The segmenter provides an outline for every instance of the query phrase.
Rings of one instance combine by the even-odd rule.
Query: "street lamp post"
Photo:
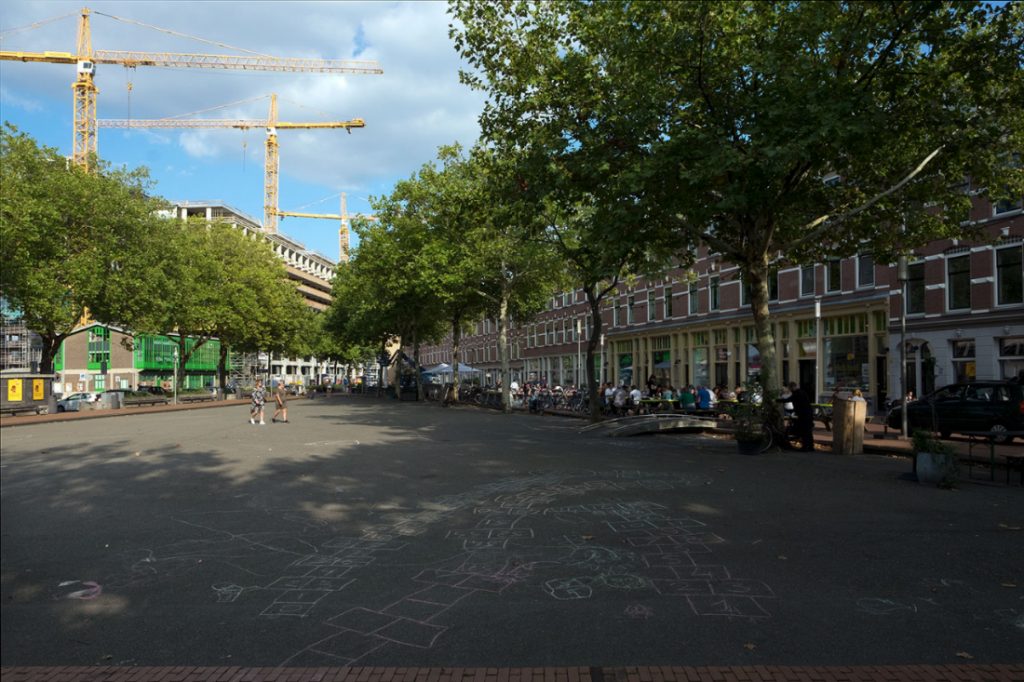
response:
[[[901,295],[900,326],[900,383],[903,396],[901,402],[901,437],[905,439],[908,435],[907,398],[909,393],[906,384],[906,343],[905,339],[906,333],[907,299],[909,275],[908,261],[906,256],[900,256],[897,265],[897,278],[900,284]]]
[[[179,352],[176,346],[173,351],[173,356],[174,372],[172,381],[173,387],[173,404],[177,405],[177,379],[179,360]]]
[[[823,354],[824,352],[822,340],[823,336],[821,308],[821,297],[815,298],[815,332],[816,336],[815,345],[816,365],[815,380],[815,389],[814,402],[818,402],[819,396],[824,390],[822,371],[823,367]]]

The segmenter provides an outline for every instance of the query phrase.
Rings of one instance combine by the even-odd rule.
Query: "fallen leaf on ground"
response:
[[[742,646],[746,649],[752,651],[757,648],[756,644],[750,643],[746,643]]]
[[[595,537],[592,535],[583,535],[582,538],[584,541],[588,541],[593,539]]]
[[[956,656],[964,659],[968,659],[971,660],[975,657],[967,652],[962,651],[956,653]]]
[[[778,555],[778,559],[783,560],[787,560],[788,558],[787,556],[783,555]]]
[[[1023,528],[1020,526],[1013,526],[1003,523],[998,523],[998,527],[1003,529],[1010,530],[1018,531]]]
[[[1015,583],[1011,582],[1004,582],[1000,584],[1002,585],[1000,586],[1007,588],[1016,588],[1017,586]]]

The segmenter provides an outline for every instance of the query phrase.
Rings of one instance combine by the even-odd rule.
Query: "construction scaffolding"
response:
[[[21,318],[3,314],[0,320],[0,370],[9,370],[25,372],[33,372],[38,371],[42,353],[42,348],[38,340],[38,336],[31,332]]]

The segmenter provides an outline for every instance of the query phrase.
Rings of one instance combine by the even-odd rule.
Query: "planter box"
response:
[[[958,472],[957,455],[953,454],[940,454],[925,452],[918,452],[915,457],[915,470],[920,483],[937,484],[950,483],[956,480]]]

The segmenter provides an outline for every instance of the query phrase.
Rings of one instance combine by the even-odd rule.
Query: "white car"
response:
[[[69,411],[79,411],[82,404],[96,402],[97,398],[96,394],[85,392],[80,393],[75,393],[68,396],[57,401],[57,412],[61,413]]]

